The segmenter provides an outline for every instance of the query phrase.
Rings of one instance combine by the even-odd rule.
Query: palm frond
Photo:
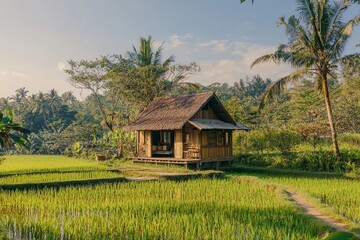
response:
[[[328,39],[329,40],[333,38],[331,36],[339,30],[339,23],[341,23],[341,19],[343,15],[346,10],[350,5],[350,1],[344,0],[346,1],[340,2],[342,3],[336,2],[334,2],[334,6],[330,8],[329,19],[330,17],[327,27],[326,39]]]
[[[347,55],[339,59],[338,62],[339,62],[343,65],[348,65],[353,67],[356,66],[360,66],[360,53],[357,53],[353,54]]]
[[[274,99],[274,97],[279,95],[283,90],[285,86],[289,83],[297,80],[304,76],[304,75],[308,73],[309,70],[307,68],[303,68],[294,72],[289,75],[278,80],[272,83],[265,91],[262,96],[261,101],[259,107],[259,109],[263,109],[267,102],[268,102],[273,99]]]
[[[283,50],[287,48],[287,45],[283,44],[281,44],[275,52],[276,53],[270,54],[268,54],[258,58],[251,64],[251,68],[252,68],[256,65],[263,63],[269,62],[273,62],[277,64],[279,64],[282,59],[286,57],[286,52]]]
[[[354,18],[350,20],[345,24],[343,26],[338,32],[336,39],[335,38],[334,43],[331,47],[332,51],[332,57],[336,57],[335,58],[340,55],[343,51],[345,44],[352,33],[354,28],[360,21],[360,14],[357,14]]]
[[[317,12],[320,5],[321,5],[320,1],[306,0],[298,0],[298,9],[297,9],[299,12],[300,20],[303,21],[308,29],[312,29],[314,37],[316,41],[315,42],[319,49],[323,50],[324,49],[324,45],[323,41],[319,27],[320,22],[316,13]]]

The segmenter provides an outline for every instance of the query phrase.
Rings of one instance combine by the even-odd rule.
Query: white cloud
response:
[[[6,69],[1,69],[0,67],[0,74],[2,75],[15,77],[22,78],[27,76],[27,74],[23,73],[24,72],[14,71],[10,71]]]
[[[206,48],[211,47],[212,51],[215,53],[220,53],[228,51],[230,47],[229,42],[228,40],[213,40],[206,42],[197,44],[198,47]]]
[[[184,44],[185,44],[185,43],[180,36],[176,35],[172,35],[170,38],[170,42],[169,40],[170,46],[172,48],[176,48]]]
[[[291,72],[291,67],[287,65],[278,65],[271,63],[267,64],[263,64],[256,66],[252,69],[250,67],[253,61],[257,58],[265,54],[273,52],[276,47],[263,46],[259,44],[235,41],[233,42],[222,40],[213,40],[203,43],[196,44],[205,51],[209,49],[215,53],[217,52],[219,57],[211,60],[205,59],[207,60],[197,61],[201,68],[201,72],[193,76],[192,80],[200,83],[207,84],[215,82],[223,82],[232,83],[239,80],[240,78],[244,79],[248,76],[252,76],[258,74],[264,78],[269,78],[275,80]]]
[[[185,35],[181,36],[175,34],[170,36],[169,39],[169,44],[171,48],[177,48],[183,45],[187,44],[187,40],[192,38],[192,34],[190,33],[186,33]]]
[[[12,71],[10,74],[13,76],[18,77],[26,77],[26,74],[21,72]]]
[[[163,42],[155,40],[154,39],[153,45],[156,50],[161,46],[162,46]]]
[[[62,62],[59,62],[57,66],[57,69],[61,71],[63,71],[66,67],[66,63]]]

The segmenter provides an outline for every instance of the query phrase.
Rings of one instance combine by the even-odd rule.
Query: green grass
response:
[[[194,180],[182,182],[162,181],[134,183],[108,184],[94,186],[61,188],[57,190],[51,189],[20,191],[1,191],[0,196],[3,225],[8,229],[10,238],[16,238],[55,239],[205,239],[318,239],[326,234],[329,229],[310,218],[304,215],[275,188],[247,178],[238,177],[232,180]]]
[[[5,175],[11,173],[18,173],[41,172],[71,171],[90,170],[96,170],[109,169],[108,167],[98,162],[87,160],[71,158],[63,156],[43,155],[25,155],[21,156],[15,155],[5,156],[5,160],[0,164],[0,176]]]
[[[346,178],[343,174],[329,173],[321,173],[280,169],[243,166],[239,166],[230,176],[255,176],[270,184],[274,184],[284,188],[289,188],[297,190],[301,192],[301,194],[318,207],[326,214],[332,215],[335,218],[347,223],[357,232],[359,232],[360,226],[360,181],[356,179],[352,179]]]
[[[99,179],[120,177],[121,175],[119,173],[107,171],[86,171],[84,172],[72,172],[56,173],[34,174],[29,175],[27,174],[7,176],[8,177],[0,177],[0,185],[12,184],[35,183],[53,182],[58,181],[68,181],[86,179]]]
[[[319,200],[323,204],[331,208],[336,213],[350,221],[359,227],[360,227],[360,181],[347,179],[331,179],[307,178],[301,177],[297,178],[293,177],[284,177],[264,176],[260,176],[268,182],[276,183],[288,187],[302,191]]]

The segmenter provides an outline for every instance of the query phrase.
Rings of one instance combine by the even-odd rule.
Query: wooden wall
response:
[[[146,156],[146,152],[145,135],[145,131],[137,131],[137,154],[138,156],[142,156],[142,157]]]
[[[202,160],[203,159],[219,158],[224,157],[231,157],[233,156],[232,151],[232,147],[230,146],[216,146],[214,147],[202,146],[201,151]]]
[[[209,106],[208,105],[207,109],[202,109],[195,114],[193,118],[198,119],[218,119],[218,118],[213,109]]]
[[[232,157],[233,155],[232,142],[232,132],[228,130],[229,137],[229,141],[227,145],[224,144],[220,145],[214,144],[216,145],[210,145],[208,139],[208,135],[206,131],[202,131],[201,137],[202,139],[201,154],[201,158],[204,159],[218,158],[225,157]],[[214,131],[218,134],[219,131],[223,131],[225,137],[225,131],[221,130],[211,130],[211,131],[215,132]]]
[[[229,141],[227,145],[223,144],[222,145],[214,144],[209,144],[208,138],[208,132],[212,131],[217,133],[221,131],[225,134],[225,131],[221,130],[210,130],[200,131],[196,129],[190,124],[186,124],[182,130],[174,130],[174,158],[180,159],[184,159],[184,152],[191,146],[189,145],[194,145],[198,147],[200,152],[200,159],[208,159],[226,157],[233,157],[232,140],[232,132],[228,130],[229,137]],[[137,136],[137,148],[138,156],[143,157],[152,157],[152,131],[138,131]],[[191,141],[186,143],[186,134],[191,133]]]
[[[183,131],[181,130],[175,130],[174,145],[174,158],[181,159],[183,158]]]
[[[145,144],[146,148],[145,155],[147,157],[152,157],[152,132],[150,131],[145,131]]]

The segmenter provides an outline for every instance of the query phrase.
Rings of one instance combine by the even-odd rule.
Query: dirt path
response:
[[[303,197],[295,191],[290,189],[285,189],[286,194],[299,206],[303,209],[305,213],[309,214],[322,221],[326,224],[339,231],[342,231],[352,233],[349,229],[349,225],[340,222],[329,216],[323,214],[314,206],[310,203]],[[356,234],[354,234],[358,237],[360,237],[360,235]]]

